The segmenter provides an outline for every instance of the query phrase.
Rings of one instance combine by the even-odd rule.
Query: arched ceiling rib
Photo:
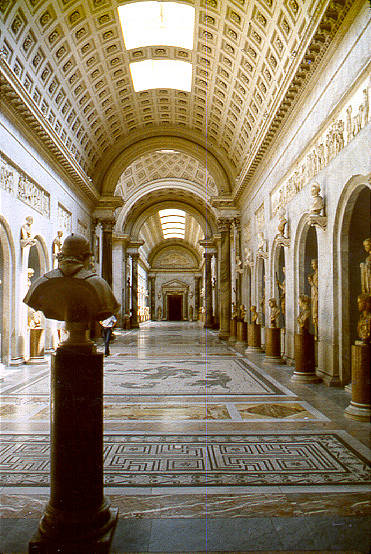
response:
[[[298,94],[329,43],[352,2],[345,0],[201,0],[188,1],[196,8],[196,25],[193,50],[156,45],[125,51],[117,12],[118,0],[63,0],[52,2],[48,0],[15,0],[1,3],[0,21],[4,31],[0,39],[1,61],[7,73],[6,101],[13,102],[11,80],[16,96],[14,108],[30,121],[30,112],[43,118],[48,132],[40,130],[42,140],[54,140],[57,148],[68,159],[96,180],[99,162],[113,151],[134,132],[142,136],[172,128],[195,137],[202,137],[209,149],[215,152],[221,165],[227,168],[227,182],[243,170],[242,179],[252,164],[266,133],[273,135],[279,124],[269,127],[278,109],[286,113],[287,107]],[[163,89],[134,92],[128,63],[149,58],[187,60],[193,64],[192,92]],[[21,97],[27,99],[27,109],[18,110]]]

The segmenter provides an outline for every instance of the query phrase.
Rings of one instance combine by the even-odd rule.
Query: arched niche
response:
[[[15,347],[15,343],[11,340],[14,337],[15,323],[15,253],[14,244],[10,228],[4,217],[0,215],[0,336],[0,363],[8,364],[14,353]]]
[[[351,379],[351,346],[357,338],[357,325],[359,317],[357,298],[361,291],[360,263],[365,261],[366,255],[363,245],[363,240],[371,236],[370,214],[371,210],[371,188],[369,182],[369,176],[359,176],[352,177],[345,186],[337,207],[334,229],[334,324],[338,352],[339,378],[342,384],[348,384]]]
[[[313,315],[313,302],[315,302],[315,293],[309,282],[308,277],[313,275],[314,271],[312,264],[315,259],[319,268],[320,261],[318,258],[318,246],[317,229],[309,224],[307,220],[298,241],[298,257],[296,269],[299,273],[298,278],[298,289],[296,292],[296,298],[295,305],[297,317],[299,311],[298,306],[298,299],[300,294],[307,294],[311,299],[312,311],[312,315],[309,327],[310,332],[314,335],[315,331],[312,319]],[[318,325],[320,328],[320,321],[318,321]],[[318,298],[318,290],[317,292],[317,300]]]

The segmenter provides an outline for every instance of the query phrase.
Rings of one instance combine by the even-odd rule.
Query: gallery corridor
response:
[[[368,552],[370,547],[370,477],[368,444],[370,424],[347,420],[342,414],[350,399],[349,393],[339,388],[329,388],[322,384],[302,385],[290,383],[293,368],[285,365],[263,365],[263,353],[246,356],[219,340],[216,331],[202,329],[198,323],[176,322],[146,322],[138,330],[116,331],[110,354],[104,361],[105,491],[113,506],[119,507],[119,518],[112,549],[115,553],[134,552]],[[28,540],[35,530],[48,496],[49,468],[49,362],[41,365],[24,365],[6,369],[1,382],[1,530],[0,551],[5,554],[27,552]]]

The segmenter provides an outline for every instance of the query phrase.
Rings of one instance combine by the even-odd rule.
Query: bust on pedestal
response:
[[[315,360],[314,337],[309,331],[309,324],[311,313],[311,302],[309,296],[300,293],[299,298],[299,315],[297,319],[299,328],[299,332],[294,335],[295,370],[291,380],[295,382],[308,383],[314,383],[322,381],[315,373]]]
[[[266,334],[265,339],[265,350],[266,354],[264,359],[264,363],[277,363],[281,361],[281,342],[280,329],[278,326],[278,321],[280,314],[280,310],[278,306],[275,298],[270,298],[268,302],[270,309],[270,327],[266,327],[265,330]]]
[[[79,553],[108,553],[117,520],[117,510],[112,509],[103,494],[103,354],[96,352],[94,343],[86,337],[90,322],[107,318],[115,312],[119,306],[108,284],[89,268],[90,250],[88,242],[84,237],[72,234],[66,238],[58,258],[58,267],[33,282],[24,300],[31,307],[44,313],[45,317],[66,322],[66,329],[69,333],[68,339],[59,345],[51,360],[51,455],[50,500],[40,521],[39,528],[29,545],[29,552],[40,553],[62,552],[66,554]]]
[[[258,314],[256,306],[252,305],[250,308],[251,316],[251,323],[248,323],[248,346],[245,352],[250,353],[254,352],[261,351],[261,328],[258,322]]]

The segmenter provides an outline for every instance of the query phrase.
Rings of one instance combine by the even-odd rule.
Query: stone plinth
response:
[[[246,353],[252,352],[261,351],[261,326],[255,322],[251,323],[247,324],[248,337],[247,342],[248,340],[248,346],[246,350]]]
[[[351,386],[352,399],[349,405],[344,412],[346,417],[360,421],[371,421],[371,377],[370,373],[371,363],[371,349],[370,344],[366,344],[360,341],[357,341],[352,347],[352,364],[351,368],[352,374],[352,388]]]
[[[282,362],[281,353],[281,337],[280,328],[276,328],[272,327],[271,328],[265,327],[265,352],[266,354],[264,358],[263,363],[278,363]]]
[[[314,383],[321,382],[321,379],[315,374],[315,355],[314,336],[305,330],[302,334],[295,334],[294,339],[295,361],[295,370],[291,380],[295,382],[308,383]]]
[[[233,344],[236,342],[237,338],[237,320],[235,319],[230,319],[230,323],[229,334],[228,342]]]
[[[45,330],[41,328],[32,328],[29,330],[30,334],[30,357],[27,363],[32,364],[36,364],[41,362],[45,360],[44,355]]]
[[[236,330],[237,338],[237,343],[240,343],[245,344],[247,341],[247,323],[244,321],[237,321],[237,326]]]
[[[46,554],[61,552],[68,554],[108,553],[117,520],[117,510],[112,510],[103,494],[103,353],[87,353],[59,348],[56,354],[52,355],[51,374],[51,455],[50,500],[40,521],[38,532],[29,543],[29,552]]]

